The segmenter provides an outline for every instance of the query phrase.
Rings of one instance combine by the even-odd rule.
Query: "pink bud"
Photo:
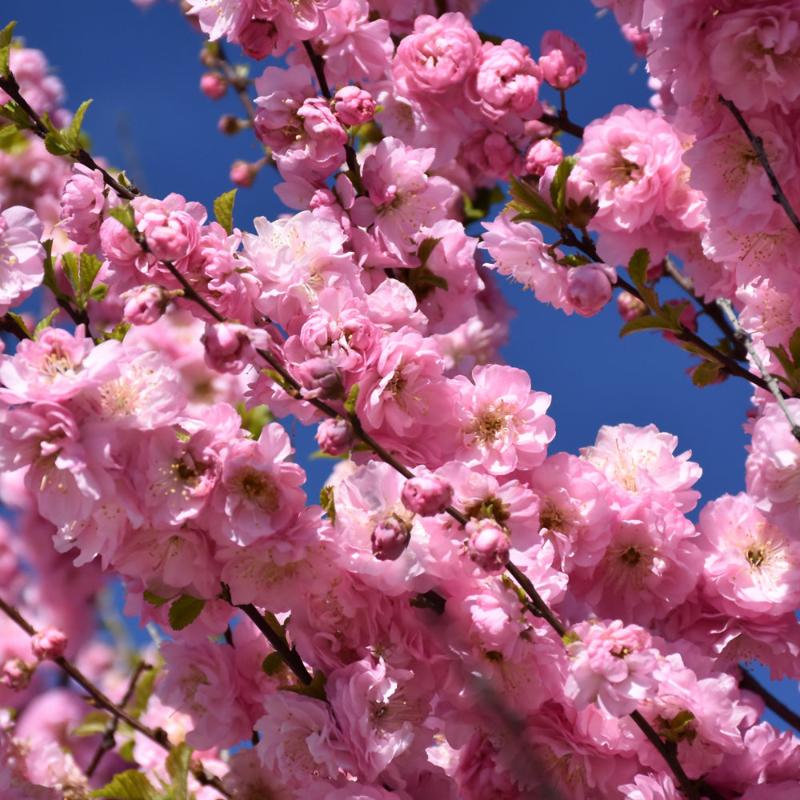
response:
[[[372,551],[377,560],[395,560],[400,557],[410,542],[411,525],[396,515],[392,515],[376,525],[371,536]]]
[[[363,124],[369,121],[374,117],[376,105],[372,95],[362,88],[352,85],[347,85],[337,90],[333,103],[334,112],[341,125],[350,126]]]
[[[621,31],[623,36],[632,46],[636,55],[642,58],[646,58],[650,42],[651,36],[648,30],[644,30],[636,26],[626,23],[621,26]]]
[[[236,323],[207,323],[205,331],[202,337],[202,342],[205,348],[205,361],[214,370],[235,374],[239,373],[250,363],[255,359],[255,354],[247,327]]]
[[[316,434],[316,439],[322,452],[336,457],[347,451],[352,447],[354,440],[352,427],[345,419],[325,419],[318,427]]]
[[[14,691],[22,691],[29,685],[35,666],[29,664],[18,658],[13,658],[5,661],[0,669],[0,686],[4,686]]]
[[[343,396],[344,390],[341,372],[333,360],[325,357],[314,357],[296,366],[294,370],[297,379],[309,390],[308,396],[328,398],[338,398]]]
[[[482,569],[489,573],[497,573],[504,570],[508,561],[510,552],[510,540],[508,532],[492,519],[472,520],[466,526],[468,537],[466,544],[466,548],[470,558]]]
[[[66,634],[61,630],[51,626],[47,626],[36,633],[31,637],[31,649],[38,660],[51,660],[63,657],[68,641]]]
[[[612,280],[615,276],[613,269],[603,264],[589,264],[569,269],[567,276],[567,298],[577,312],[583,316],[592,316],[598,313],[610,300],[612,293]]]
[[[647,309],[645,304],[639,299],[628,292],[624,291],[617,296],[617,306],[618,312],[624,321],[628,322],[646,313]]]
[[[410,511],[425,516],[431,516],[441,513],[450,504],[453,494],[451,485],[435,474],[419,475],[406,481],[402,491],[402,502]]]
[[[157,321],[163,314],[169,302],[169,296],[162,287],[154,285],[145,285],[129,290],[120,296],[125,302],[123,313],[124,320],[132,325],[150,325]]]
[[[220,100],[226,93],[228,84],[222,75],[216,72],[209,72],[202,75],[200,82],[201,91],[211,100]]]
[[[563,158],[563,151],[559,144],[548,138],[535,142],[529,149],[525,159],[525,171],[529,174],[540,176],[543,175],[547,167],[556,166],[560,163]]]
[[[545,80],[553,87],[559,89],[568,89],[579,81],[586,71],[586,54],[577,42],[559,31],[551,30],[543,34],[541,42],[541,56],[538,62]]]
[[[259,170],[253,164],[240,160],[234,162],[231,168],[229,177],[232,183],[240,187],[248,187],[252,185]]]

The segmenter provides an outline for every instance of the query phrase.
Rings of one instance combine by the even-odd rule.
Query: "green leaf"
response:
[[[113,207],[109,212],[110,216],[122,224],[131,234],[135,236],[137,232],[133,208],[128,204]]]
[[[692,382],[699,387],[704,387],[718,382],[720,378],[722,370],[721,366],[718,362],[710,361],[704,361],[692,370],[691,374]]]
[[[189,595],[183,595],[176,600],[171,604],[168,614],[169,623],[172,629],[177,631],[182,630],[195,621],[202,612],[205,605],[205,600],[193,597]]]
[[[307,685],[299,684],[280,688],[285,691],[289,691],[322,701],[326,701],[326,695],[325,688],[326,678],[320,671],[314,673],[311,684]]]
[[[333,486],[327,485],[329,486],[324,486],[320,492],[320,505],[332,523],[335,523],[336,517],[334,490]]]
[[[170,598],[165,598],[160,596],[155,593],[148,590],[145,590],[143,594],[143,598],[147,603],[156,607],[160,607],[168,602]]]
[[[464,191],[462,194],[463,210],[464,218],[466,223],[482,220],[488,216],[492,205],[502,202],[505,196],[500,186],[496,185],[490,188],[488,187],[482,187],[476,190],[474,198]]]
[[[21,130],[26,130],[32,128],[32,123],[25,112],[15,101],[10,101],[0,106],[0,115],[15,125]]]
[[[172,782],[169,795],[170,800],[188,800],[188,776],[191,757],[191,750],[184,742],[172,749],[166,759],[166,766],[167,772]]]
[[[47,240],[43,242],[43,247],[45,251],[45,258],[43,266],[44,272],[43,285],[51,291],[57,298],[63,296],[58,286],[53,265],[52,252],[53,240]]]
[[[275,652],[272,652],[265,657],[262,663],[262,671],[266,674],[273,677],[280,674],[284,670],[285,666],[284,662],[279,653]]]
[[[620,331],[620,337],[623,337],[631,333],[644,330],[667,330],[674,331],[679,329],[669,320],[663,317],[652,314],[647,314],[635,318],[626,323]]]
[[[214,201],[214,211],[217,222],[230,234],[233,232],[233,213],[236,195],[238,190],[235,188],[218,196]]]
[[[241,419],[241,427],[249,432],[254,440],[258,439],[265,425],[273,420],[273,416],[269,409],[266,405],[259,405],[249,409],[246,406],[244,402],[237,405],[237,410]]]
[[[38,322],[33,331],[33,338],[36,339],[45,330],[51,326],[53,320],[59,313],[60,309],[55,309],[43,319]]]
[[[789,350],[795,365],[800,367],[800,327],[794,331],[789,340]]]
[[[557,211],[559,215],[563,215],[566,207],[567,189],[567,184],[569,176],[577,163],[577,159],[573,156],[566,156],[560,163],[557,169],[550,186],[550,195],[553,208]]]
[[[155,685],[159,670],[155,668],[151,668],[144,671],[137,682],[132,700],[128,707],[129,713],[137,720],[146,710],[154,690]]]
[[[80,737],[86,737],[104,733],[112,719],[108,713],[101,711],[92,711],[88,713],[77,727],[73,729],[72,735]]]
[[[87,110],[93,101],[90,99],[83,102],[76,111],[69,126],[62,131],[63,137],[74,151],[80,149],[81,135],[82,124]]]
[[[130,323],[124,321],[119,323],[110,331],[105,331],[102,337],[104,341],[111,340],[123,341],[127,333],[131,326]]]
[[[638,289],[645,285],[646,281],[646,273],[650,259],[649,250],[642,248],[635,250],[628,265],[629,276]]]
[[[78,309],[83,310],[89,298],[95,278],[102,266],[102,261],[92,254],[84,252],[78,255],[68,252],[62,255],[62,267],[74,291],[74,298]]]
[[[12,154],[18,154],[24,151],[28,146],[28,140],[19,128],[13,123],[8,124],[0,127],[0,151],[6,152]]]
[[[12,21],[0,31],[0,76],[6,77],[10,74],[9,63],[10,49],[13,37],[13,32],[16,25],[16,21]]]
[[[110,287],[104,283],[100,283],[93,286],[89,293],[88,298],[97,301],[103,301],[107,295]]]
[[[354,384],[351,388],[345,401],[344,404],[345,411],[350,415],[354,415],[361,384]]]
[[[93,792],[89,795],[94,798],[103,798],[107,800],[158,800],[159,794],[149,781],[146,776],[136,770],[129,770],[118,774],[104,787]]]
[[[508,207],[513,210],[518,212],[516,219],[536,221],[554,228],[558,230],[561,226],[557,215],[543,197],[531,186],[512,177],[509,187],[512,200]]]
[[[21,330],[26,332],[28,336],[32,338],[29,330],[22,316],[14,312],[7,312],[7,316],[14,320],[21,329]]]
[[[418,249],[417,254],[421,264],[424,266],[435,248],[441,240],[441,238],[429,237],[422,241]]]

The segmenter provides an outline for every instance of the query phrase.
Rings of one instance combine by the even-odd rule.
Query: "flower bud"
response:
[[[471,520],[466,527],[468,538],[466,544],[467,553],[473,562],[482,569],[489,573],[498,573],[504,570],[508,562],[510,551],[510,538],[507,530],[491,519]]]
[[[351,449],[354,439],[353,431],[350,423],[343,419],[327,419],[319,424],[316,434],[316,440],[322,452],[332,456],[338,456]]]
[[[433,474],[427,474],[408,479],[402,490],[402,501],[406,508],[415,513],[425,516],[431,516],[441,513],[450,504],[453,494],[451,485],[439,477]]]
[[[373,119],[375,112],[376,104],[371,94],[362,88],[352,85],[348,85],[341,88],[336,92],[333,102],[334,113],[340,123],[346,127],[363,124]]]
[[[68,642],[66,634],[59,629],[51,626],[46,626],[31,637],[31,649],[38,660],[52,660],[63,656]]]
[[[250,337],[248,328],[244,325],[233,323],[207,323],[205,331],[202,337],[202,342],[205,348],[205,359],[208,366],[218,371],[235,374],[242,372],[246,365],[255,359],[255,352]]]
[[[259,171],[253,164],[239,160],[233,163],[231,167],[229,176],[232,183],[240,187],[250,187],[253,183]]]
[[[592,316],[598,313],[611,299],[612,291],[611,277],[609,271],[613,274],[613,270],[605,264],[587,264],[587,265],[571,268],[567,275],[567,298],[577,312],[583,316]]]
[[[647,308],[643,301],[626,291],[622,291],[617,298],[617,308],[618,312],[624,321],[628,322],[645,314],[647,310]]]
[[[125,302],[123,313],[124,320],[132,325],[149,325],[155,323],[163,314],[170,300],[169,294],[161,287],[154,285],[145,285],[129,290],[120,296]]]
[[[559,144],[551,139],[547,138],[538,141],[533,144],[528,151],[525,158],[525,169],[526,173],[539,176],[543,175],[548,166],[557,166],[563,158],[563,151]]]
[[[377,560],[395,560],[400,557],[410,542],[411,525],[396,515],[392,515],[375,526],[371,536],[372,551]]]
[[[23,691],[30,683],[35,667],[18,658],[11,658],[2,664],[0,668],[0,686],[4,686],[14,691]]]
[[[222,75],[216,72],[208,72],[202,75],[200,82],[200,89],[210,100],[220,100],[226,93],[228,84]]]
[[[249,127],[248,121],[231,114],[224,114],[219,119],[217,125],[218,131],[225,135],[234,135]]]
[[[569,88],[577,83],[586,71],[586,54],[577,42],[559,31],[551,30],[544,33],[541,42],[541,56],[538,63],[546,82],[555,88],[564,90]]]
[[[344,387],[341,373],[334,361],[324,357],[314,357],[295,367],[295,372],[298,379],[309,391],[309,396],[328,398],[341,398],[344,394]]]

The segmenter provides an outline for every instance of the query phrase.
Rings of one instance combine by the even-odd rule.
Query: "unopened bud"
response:
[[[34,655],[40,660],[51,660],[63,657],[68,641],[66,634],[59,629],[51,626],[46,626],[31,637],[31,647]]]
[[[395,560],[400,557],[408,545],[410,540],[411,528],[410,524],[396,515],[392,515],[376,525],[371,536],[372,551],[377,560]]]
[[[36,666],[27,663],[21,659],[17,658],[12,658],[4,662],[0,670],[0,686],[4,686],[13,691],[21,691],[28,687]]]
[[[327,455],[338,456],[351,449],[354,442],[353,430],[349,422],[341,418],[324,420],[318,427],[316,434],[316,439],[321,451]]]
[[[334,97],[333,104],[334,114],[342,125],[346,127],[363,124],[373,119],[375,112],[376,104],[371,94],[362,88],[352,85],[348,85],[339,89]]]
[[[125,302],[123,313],[124,320],[132,325],[150,325],[157,321],[163,314],[170,300],[170,294],[161,287],[154,285],[144,285],[127,291],[120,296]]]
[[[504,570],[508,562],[510,551],[510,539],[507,530],[493,520],[487,519],[469,521],[466,527],[468,536],[466,547],[467,552],[472,561],[483,570],[489,573],[498,573]]]
[[[409,510],[422,516],[431,516],[441,513],[450,504],[453,494],[452,486],[441,478],[433,474],[427,474],[408,479],[402,490],[402,502]]]
[[[229,176],[232,183],[240,187],[248,187],[252,185],[259,170],[256,165],[243,161],[235,161],[231,167]]]
[[[226,135],[234,135],[250,126],[249,121],[230,114],[225,114],[220,117],[217,126],[219,132]]]
[[[220,100],[226,93],[228,86],[227,82],[221,74],[216,72],[209,72],[202,75],[200,82],[201,91],[211,100]]]

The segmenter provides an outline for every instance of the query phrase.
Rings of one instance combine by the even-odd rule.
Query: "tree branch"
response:
[[[764,702],[767,707],[786,722],[800,732],[800,714],[792,710],[772,694],[749,672],[741,667],[741,677],[739,683],[740,688],[751,692],[759,696]]]

